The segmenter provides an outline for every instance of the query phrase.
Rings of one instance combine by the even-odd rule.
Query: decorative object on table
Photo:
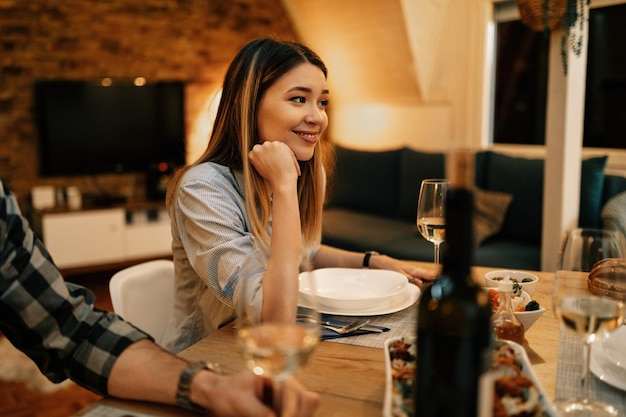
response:
[[[485,274],[485,280],[487,287],[493,287],[497,288],[499,286],[499,282],[508,277],[520,284],[522,290],[532,297],[536,290],[539,280],[538,276],[529,272],[514,270],[494,270]]]
[[[588,287],[591,292],[599,296],[603,296],[612,297],[626,302],[626,259],[620,258],[608,258],[596,263],[593,267],[588,276]]]
[[[506,279],[499,282],[499,307],[493,315],[492,320],[494,328],[494,333],[497,339],[504,340],[509,340],[523,345],[524,337],[524,333],[525,329],[523,325],[515,315],[513,309],[512,304],[513,280]]]
[[[435,265],[439,265],[440,261],[440,246],[446,239],[446,225],[445,221],[446,215],[446,193],[449,181],[443,179],[426,179],[421,182],[420,192],[418,197],[417,218],[417,227],[420,233],[423,237],[434,245],[434,261]]]
[[[480,391],[486,386],[479,383],[489,369],[488,359],[492,339],[491,306],[483,290],[469,278],[474,246],[472,227],[473,199],[472,190],[473,185],[474,159],[473,154],[467,151],[453,151],[448,154],[446,164],[450,183],[447,189],[445,222],[447,230],[447,246],[444,258],[442,274],[434,283],[425,289],[418,303],[417,330],[417,370],[415,380],[415,415],[422,417],[437,416],[476,416],[480,405]],[[451,402],[451,392],[454,398]]]
[[[624,313],[624,302],[614,298],[596,295],[590,292],[587,286],[588,275],[596,263],[606,258],[624,258],[626,254],[626,243],[622,235],[614,231],[595,229],[582,229],[578,228],[567,233],[562,245],[559,256],[559,264],[555,275],[553,295],[555,313],[564,328],[576,334],[583,339],[585,348],[584,387],[582,398],[558,399],[555,404],[563,416],[574,416],[591,415],[599,417],[606,416],[617,416],[618,412],[613,406],[591,398],[589,381],[590,374],[591,345],[597,338],[601,338],[618,328],[623,321]],[[606,281],[614,276],[608,275],[602,278]]]
[[[579,56],[582,51],[583,39],[583,25],[586,14],[585,10],[588,6],[591,0],[518,0],[518,7],[522,22],[533,31],[542,32],[548,32],[560,29],[564,31],[561,41],[561,54],[564,73],[567,74],[567,49],[571,49],[576,56]]]

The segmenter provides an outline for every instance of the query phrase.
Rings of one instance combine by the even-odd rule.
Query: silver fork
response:
[[[339,334],[345,334],[353,332],[358,330],[365,325],[369,324],[370,320],[368,319],[363,319],[355,321],[354,323],[349,323],[343,326],[339,327],[321,323],[323,327],[331,330]]]
[[[339,334],[345,334],[353,332],[370,323],[370,319],[361,319],[354,322],[341,326],[332,325],[329,321],[320,321],[320,326],[333,331]],[[302,317],[298,317],[298,321],[314,321],[314,319],[308,317],[304,317],[300,316]]]

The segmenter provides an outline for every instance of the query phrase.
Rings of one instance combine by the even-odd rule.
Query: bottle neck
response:
[[[472,224],[473,210],[473,195],[471,190],[463,188],[449,188],[447,192],[446,203],[446,249],[443,264],[443,273],[449,276],[456,281],[456,279],[467,279],[470,273],[471,266],[473,263],[473,228]]]
[[[512,311],[512,292],[508,291],[500,291],[500,306],[499,311]]]

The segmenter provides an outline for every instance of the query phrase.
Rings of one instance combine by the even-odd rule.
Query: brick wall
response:
[[[188,112],[204,111],[202,104],[206,98],[206,87],[220,85],[226,67],[239,48],[253,38],[270,35],[293,39],[295,34],[279,0],[0,0],[0,178],[12,187],[24,209],[28,210],[28,198],[31,188],[36,185],[52,185],[58,187],[76,185],[88,193],[99,187],[115,189],[127,195],[137,195],[136,185],[142,183],[141,175],[114,175],[95,178],[39,178],[38,173],[38,137],[33,115],[33,88],[35,80],[43,78],[85,79],[146,77],[149,81],[180,80],[187,82],[187,121],[192,120],[197,116]]]

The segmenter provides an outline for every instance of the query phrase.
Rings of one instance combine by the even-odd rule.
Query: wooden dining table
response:
[[[321,402],[317,415],[326,417],[337,416],[382,416],[385,393],[385,363],[384,350],[379,347],[369,347],[323,340],[318,346],[307,364],[296,374],[296,378],[307,388],[320,394]],[[559,343],[559,325],[552,308],[551,295],[554,274],[550,272],[532,272],[539,277],[538,287],[532,298],[547,310],[526,332],[524,346],[534,371],[548,398],[554,398],[557,370],[557,362]],[[234,373],[245,368],[242,352],[237,341],[233,325],[228,325],[181,352],[180,356],[190,361],[204,360],[211,362],[218,362],[226,373]],[[179,416],[188,414],[175,407],[109,398],[104,398],[92,407],[104,406],[137,413],[155,416]],[[481,285],[485,285],[484,277],[485,273],[498,268],[475,267],[471,270],[473,279]],[[76,416],[92,417],[88,409],[80,412]],[[423,266],[432,268],[432,264],[416,263]],[[407,308],[416,311],[416,305]]]

